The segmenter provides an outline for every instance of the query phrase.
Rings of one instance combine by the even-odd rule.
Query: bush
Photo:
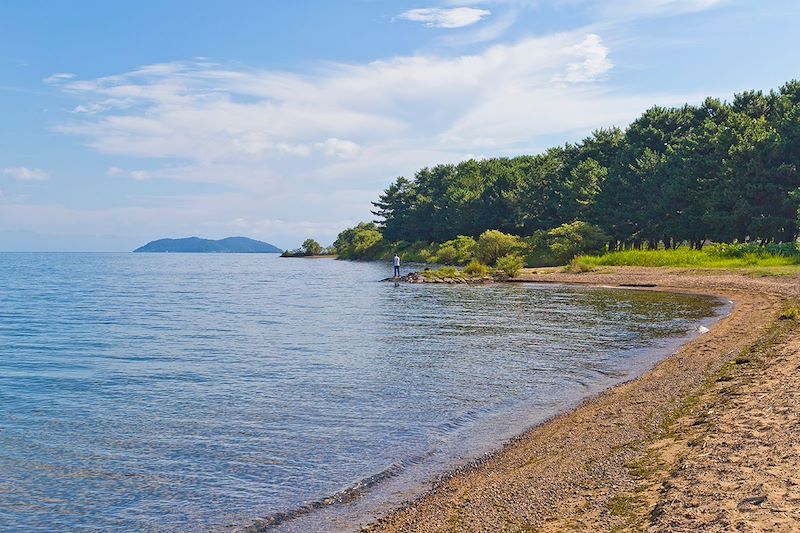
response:
[[[492,275],[492,269],[476,260],[472,260],[464,269],[464,272],[469,275],[473,277],[487,277]]]
[[[418,251],[415,256],[407,259],[409,261],[429,263],[435,263],[435,257],[428,248],[423,248]]]
[[[442,244],[439,248],[435,256],[437,264],[438,263],[449,265],[456,264],[458,255],[457,251],[452,245],[446,244]]]
[[[508,254],[498,259],[496,263],[497,269],[503,272],[509,277],[513,277],[517,275],[524,265],[524,261],[522,257],[512,254]]]
[[[365,223],[361,222],[356,227],[347,229],[341,232],[334,243],[336,249],[339,257],[343,259],[374,259],[380,256],[382,248],[384,244],[381,232],[374,223]]]
[[[582,221],[574,221],[574,222],[562,225],[547,231],[539,231],[527,240],[529,252],[528,257],[528,264],[532,266],[547,266],[568,264],[574,258],[579,255],[597,253],[602,252],[609,237],[598,227]]]
[[[522,248],[522,243],[517,236],[506,234],[497,230],[488,230],[481,234],[477,242],[476,253],[478,259],[488,265],[495,264],[498,259]]]
[[[476,250],[477,243],[473,238],[466,236],[459,236],[454,239],[445,242],[440,245],[436,254],[436,262],[446,264],[465,264],[473,258]]]
[[[308,256],[318,255],[321,253],[322,249],[321,245],[313,239],[309,238],[304,241],[302,245],[303,253]]]

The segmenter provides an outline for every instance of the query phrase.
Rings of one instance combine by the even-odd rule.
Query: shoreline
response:
[[[436,483],[433,489],[361,529],[366,532],[423,531],[489,531],[637,530],[656,527],[655,508],[660,522],[678,528],[679,517],[669,516],[663,494],[673,467],[692,455],[685,450],[666,461],[650,448],[666,433],[679,440],[685,431],[672,434],[672,426],[695,414],[689,407],[698,403],[698,397],[716,392],[709,383],[721,369],[771,336],[778,338],[772,348],[785,349],[787,332],[794,328],[794,321],[778,321],[778,314],[800,298],[800,276],[753,278],[739,272],[659,268],[615,267],[589,273],[565,273],[555,269],[525,270],[514,282],[551,283],[701,294],[725,298],[736,303],[730,314],[716,322],[710,331],[682,345],[679,349],[642,376],[616,386],[510,440],[495,453],[454,470]],[[634,472],[646,462],[650,470],[660,470],[659,483]],[[735,379],[726,377],[722,382],[738,386]],[[671,494],[672,500],[679,500],[681,495]]]

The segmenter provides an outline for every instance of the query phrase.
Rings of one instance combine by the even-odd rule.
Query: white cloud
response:
[[[116,167],[112,166],[112,167],[107,168],[106,175],[111,176],[116,176],[120,175],[124,173],[124,170],[118,167]]]
[[[554,81],[563,82],[583,82],[594,81],[611,69],[613,66],[608,57],[609,50],[603,43],[601,38],[595,34],[589,34],[582,42],[573,46],[568,52],[573,54],[580,61],[570,62],[567,66],[565,72],[554,77]]]
[[[354,142],[335,138],[330,138],[323,142],[315,146],[323,151],[326,157],[346,159],[350,159],[358,155],[360,150],[360,146]]]
[[[45,181],[51,179],[48,173],[38,168],[31,169],[21,166],[19,167],[13,167],[3,168],[0,173],[7,175],[18,181]]]
[[[425,23],[425,25],[430,27],[451,29],[464,27],[472,25],[489,16],[491,12],[487,10],[468,7],[458,7],[454,8],[421,8],[408,10],[400,14],[398,18],[405,20]]]
[[[599,125],[590,114],[579,121],[565,120],[552,132],[536,127],[542,117],[530,115],[531,105],[552,90],[555,79],[560,85],[597,80],[612,68],[607,48],[597,34],[567,33],[545,37],[524,39],[514,44],[490,46],[478,54],[443,57],[416,55],[352,65],[330,64],[306,74],[228,68],[208,63],[184,62],[149,66],[122,75],[65,83],[64,89],[86,100],[80,104],[87,108],[102,100],[109,109],[59,126],[60,131],[85,136],[92,147],[109,154],[155,158],[178,158],[207,166],[219,163],[272,160],[277,167],[291,168],[299,158],[322,166],[326,159],[356,159],[391,140],[425,145],[484,108],[516,106],[516,114],[506,126],[513,131],[518,122],[528,127],[527,141],[533,136]],[[475,131],[462,132],[472,152],[484,129],[499,121],[486,115],[486,124],[475,124]],[[569,117],[569,109],[554,109],[548,113]],[[462,146],[438,147],[463,153]],[[507,140],[513,144],[524,139]]]
[[[505,10],[500,16],[493,18],[491,23],[483,24],[465,32],[460,32],[453,34],[449,34],[442,38],[442,42],[449,46],[458,47],[478,43],[489,42],[494,41],[506,33],[517,21],[520,13],[517,8]]]
[[[49,84],[62,82],[76,77],[76,75],[72,73],[55,73],[48,77],[43,80],[44,82]]]
[[[147,171],[141,170],[134,170],[129,173],[130,177],[135,180],[140,181],[146,180],[150,178],[151,174]]]

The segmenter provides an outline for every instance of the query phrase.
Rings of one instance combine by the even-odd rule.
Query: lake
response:
[[[279,523],[275,531],[349,530],[426,489],[434,477],[500,446],[505,440],[607,388],[641,374],[728,310],[728,302],[708,297],[640,291],[533,284],[449,285],[399,285],[377,282],[391,274],[391,264],[279,258],[274,255],[0,253],[0,531],[229,531],[263,518]]]

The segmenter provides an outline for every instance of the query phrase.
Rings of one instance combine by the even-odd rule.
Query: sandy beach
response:
[[[609,390],[573,410],[529,431],[483,462],[459,470],[428,493],[364,529],[369,532],[456,531],[484,532],[515,531],[786,531],[800,529],[800,341],[795,320],[778,319],[781,312],[800,301],[800,275],[769,275],[753,272],[617,267],[577,275],[554,269],[525,270],[518,278],[530,282],[582,284],[717,295],[735,301],[734,311],[705,334],[688,343],[642,377]]]

